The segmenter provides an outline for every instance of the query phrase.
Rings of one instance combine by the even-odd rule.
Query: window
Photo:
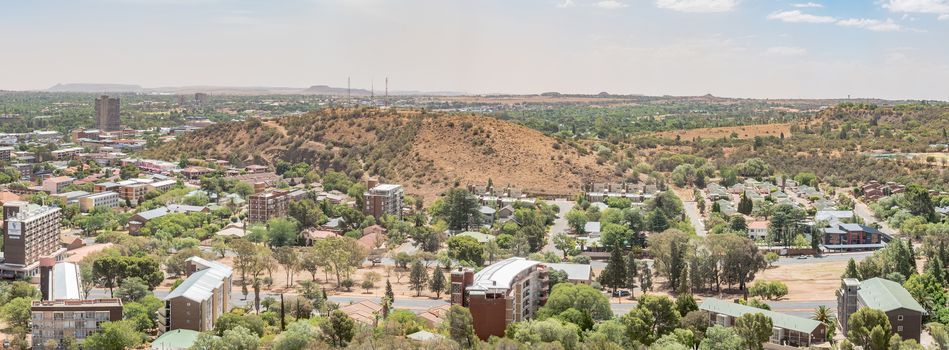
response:
[[[902,315],[898,315],[898,321],[902,321],[904,320],[904,316]]]
[[[898,326],[897,329],[898,332],[902,332],[903,330],[903,326]]]

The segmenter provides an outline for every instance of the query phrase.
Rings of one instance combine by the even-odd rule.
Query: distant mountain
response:
[[[127,92],[141,92],[145,90],[140,85],[122,84],[101,84],[79,83],[69,83],[65,84],[57,84],[45,90],[49,92],[67,92],[90,93],[104,93]]]
[[[355,96],[368,96],[372,94],[371,90],[359,89],[352,89],[347,92],[347,88],[332,87],[325,85],[314,85],[302,91],[302,93],[306,94],[323,95],[328,95],[345,96],[348,94]]]
[[[138,85],[124,84],[102,84],[80,83],[70,83],[66,84],[58,84],[43,91],[50,92],[101,93],[149,93],[172,94],[189,94],[200,92],[223,95],[295,95],[299,94],[310,95],[345,96],[349,93],[353,96],[369,96],[374,92],[364,89],[354,88],[349,91],[344,87],[333,87],[326,85],[314,85],[307,88],[289,87],[243,86],[215,86],[209,85],[187,86],[171,86],[147,88]],[[463,93],[446,91],[436,91],[432,92],[409,90],[403,91],[390,91],[389,95],[396,96],[422,95],[431,96],[454,96],[463,95]],[[377,97],[385,94],[384,89],[375,91]]]

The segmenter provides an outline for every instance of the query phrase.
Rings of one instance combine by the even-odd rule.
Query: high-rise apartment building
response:
[[[103,95],[96,99],[95,104],[96,124],[96,128],[103,131],[117,131],[121,130],[120,113],[120,102],[119,98],[113,98]]]
[[[528,320],[534,317],[538,309],[545,304],[548,297],[548,289],[549,278],[546,266],[541,262],[514,257],[493,264],[476,273],[469,269],[460,268],[451,273],[451,303],[467,307],[471,313],[476,334],[484,341],[493,335],[503,337],[508,324]]]
[[[288,212],[290,196],[288,191],[278,190],[274,190],[249,196],[248,201],[248,222],[265,222],[271,219],[286,216]]]
[[[60,238],[61,224],[61,211],[59,207],[43,206],[20,201],[10,201],[3,205],[4,223],[3,250],[4,254],[3,261],[0,265],[0,273],[4,277],[13,278],[37,275],[38,271],[40,257],[49,256],[59,261],[66,249],[62,247]]]
[[[367,183],[369,190],[364,193],[364,213],[371,215],[377,219],[385,215],[389,215],[401,218],[402,209],[404,197],[404,191],[402,185],[390,184],[378,184],[373,180],[369,180]]]

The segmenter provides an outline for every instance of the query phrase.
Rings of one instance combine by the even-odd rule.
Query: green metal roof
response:
[[[151,347],[152,350],[170,350],[189,349],[194,343],[201,332],[185,329],[174,329],[163,334],[152,342]]]
[[[898,283],[881,278],[873,278],[861,282],[858,292],[859,297],[864,303],[868,307],[886,312],[902,308],[925,313],[925,309],[909,294],[909,292]]]
[[[818,321],[809,319],[776,312],[757,308],[713,298],[705,298],[700,306],[700,309],[715,313],[728,315],[732,317],[739,317],[747,313],[761,313],[768,317],[772,320],[773,326],[805,333],[812,333],[822,324]]]

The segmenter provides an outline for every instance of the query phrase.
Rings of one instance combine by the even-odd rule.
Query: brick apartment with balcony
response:
[[[492,335],[502,337],[508,324],[532,319],[539,308],[545,304],[548,297],[549,288],[548,271],[543,263],[516,257],[497,262],[476,273],[469,269],[458,269],[451,273],[451,304],[461,305],[468,308],[472,315],[475,331],[479,338],[486,340]]]

